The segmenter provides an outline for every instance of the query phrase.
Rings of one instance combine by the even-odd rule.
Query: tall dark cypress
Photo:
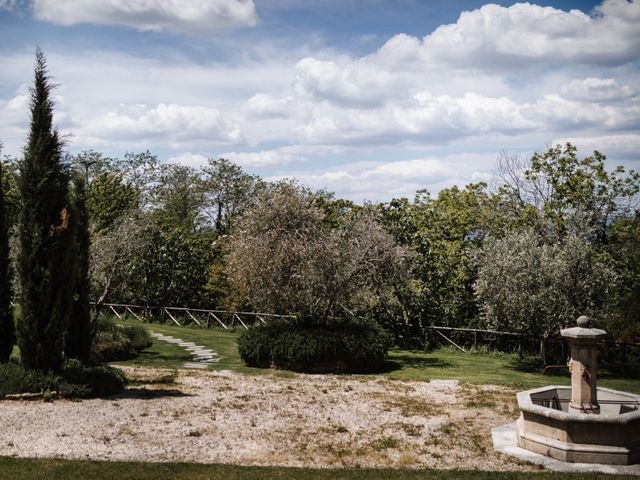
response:
[[[73,305],[67,331],[65,346],[65,355],[69,358],[75,358],[85,362],[89,359],[92,337],[89,301],[89,252],[90,242],[86,187],[84,175],[79,172],[75,172],[72,179],[73,191],[71,203],[71,213],[74,226],[73,231],[75,236],[73,261],[74,267],[75,286],[73,296]]]
[[[67,199],[68,193],[68,175],[62,163],[62,141],[52,124],[53,102],[50,97],[53,86],[49,78],[44,54],[38,48],[35,61],[35,81],[31,91],[31,120],[30,131],[22,162],[19,185],[22,201],[20,214],[18,267],[21,285],[20,299],[21,317],[17,330],[22,361],[26,368],[57,371],[61,369],[63,361],[64,339],[71,306],[73,285],[70,252],[73,240]]]
[[[6,223],[4,199],[4,187],[2,181],[2,165],[0,162],[0,363],[7,362],[10,358],[15,340],[15,331],[11,305],[11,282],[9,264],[9,237]]]

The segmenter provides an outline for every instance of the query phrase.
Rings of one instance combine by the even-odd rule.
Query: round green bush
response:
[[[391,338],[376,322],[369,320],[352,320],[339,324],[330,326],[314,325],[300,325],[292,322],[276,321],[254,327],[243,332],[238,339],[238,350],[243,361],[249,366],[263,368],[276,368],[309,373],[366,373],[378,371],[383,367],[387,352],[391,344]]]

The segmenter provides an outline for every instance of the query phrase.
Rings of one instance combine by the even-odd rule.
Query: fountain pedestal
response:
[[[571,359],[569,365],[571,376],[571,399],[568,406],[569,412],[592,414],[600,414],[600,407],[597,400],[597,346],[598,340],[607,334],[604,330],[589,328],[590,320],[587,316],[582,316],[577,319],[577,326],[575,327],[561,330],[561,335],[568,341],[571,351]]]
[[[607,332],[589,327],[589,319],[581,316],[576,327],[562,330],[561,333],[571,346],[571,387],[561,386],[549,386],[518,393],[517,398],[521,413],[517,423],[518,446],[522,448],[566,462],[628,465],[640,462],[640,396],[604,388],[596,388],[597,372],[597,341]]]

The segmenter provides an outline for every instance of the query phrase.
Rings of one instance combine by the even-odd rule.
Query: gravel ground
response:
[[[536,468],[496,453],[491,444],[491,428],[514,420],[517,415],[514,391],[504,387],[459,385],[454,382],[414,382],[392,381],[381,377],[286,375],[250,376],[225,372],[125,368],[128,377],[135,381],[124,394],[112,398],[77,401],[0,400],[0,456],[50,457],[159,462],[166,461],[321,467],[357,467],[462,468],[492,470],[527,470]]]

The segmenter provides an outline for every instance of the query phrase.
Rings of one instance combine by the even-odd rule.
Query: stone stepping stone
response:
[[[200,346],[193,342],[188,342],[181,339],[155,332],[151,332],[151,336],[158,339],[169,343],[176,344],[184,348],[194,356],[193,361],[187,362],[183,365],[184,368],[197,369],[206,369],[209,365],[220,361],[218,354],[207,348],[202,346]]]
[[[208,365],[204,363],[188,362],[183,365],[184,368],[195,369],[206,369]]]

